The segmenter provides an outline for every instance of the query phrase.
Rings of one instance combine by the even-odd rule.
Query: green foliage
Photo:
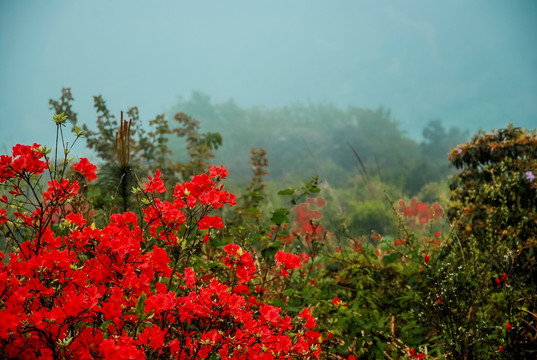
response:
[[[338,197],[353,198],[356,207],[343,216],[345,221],[333,235],[309,241],[297,233],[290,243],[286,235],[294,233],[294,208],[279,208],[272,212],[273,231],[263,236],[262,258],[268,261],[280,249],[308,253],[310,262],[304,264],[300,274],[294,273],[285,282],[275,284],[277,292],[266,295],[274,297],[273,304],[284,307],[291,315],[301,306],[314,307],[320,325],[331,340],[324,341],[323,357],[338,358],[351,354],[363,358],[401,358],[409,355],[411,348],[416,353],[425,353],[432,358],[473,358],[492,359],[502,355],[512,358],[527,358],[535,348],[536,332],[532,325],[535,321],[535,234],[535,184],[532,175],[536,170],[535,136],[511,127],[485,139],[496,139],[486,146],[480,136],[452,153],[454,163],[463,171],[453,179],[449,213],[453,228],[443,221],[441,211],[426,223],[409,218],[417,215],[404,208],[396,209],[392,203],[394,217],[386,217],[386,209],[391,206],[373,202],[383,186],[392,198],[398,191],[375,180],[362,177],[363,183],[357,182],[355,186],[369,191],[342,192],[338,189],[327,187],[329,201],[337,201]],[[291,205],[295,206],[316,193],[301,197],[308,185],[280,190],[279,195],[291,199]],[[373,228],[382,229],[383,236],[355,226],[369,214],[384,222],[375,224]],[[421,191],[431,198],[437,198],[446,191],[441,183],[432,183]],[[465,154],[481,154],[486,161],[481,161]],[[424,211],[422,202],[413,210]],[[472,232],[477,226],[486,232]],[[507,158],[498,155],[501,148]],[[455,160],[456,156],[462,157],[466,162]]]
[[[181,125],[172,131],[179,137],[185,137],[187,143],[186,147],[190,161],[184,164],[178,164],[177,168],[181,173],[184,178],[189,178],[198,173],[207,171],[210,164],[209,160],[215,157],[212,151],[218,149],[222,144],[222,136],[218,133],[209,132],[201,134],[199,133],[200,125],[198,121],[182,112],[178,112],[173,118]]]
[[[263,199],[263,192],[266,185],[263,178],[269,174],[266,170],[268,166],[268,161],[266,157],[266,151],[262,149],[251,148],[251,157],[250,162],[252,166],[252,170],[253,174],[249,185],[246,189],[247,194],[245,197],[245,207],[249,207],[258,208]]]
[[[94,150],[102,161],[107,162],[111,162],[115,160],[116,154],[116,133],[118,125],[114,115],[110,113],[105,101],[100,94],[99,96],[94,96],[94,106],[97,112],[97,119],[96,123],[97,127],[97,131],[91,131],[84,124],[83,129],[88,132],[86,139],[88,147]]]
[[[448,214],[456,232],[458,241],[445,250],[458,255],[450,257],[451,266],[445,268],[451,274],[452,282],[448,288],[454,289],[462,299],[455,317],[462,329],[451,338],[455,350],[462,356],[484,353],[482,347],[487,342],[498,342],[509,356],[520,359],[529,356],[537,335],[534,324],[537,314],[537,271],[536,264],[537,226],[537,184],[533,179],[533,174],[537,172],[537,140],[534,132],[530,132],[511,126],[491,134],[481,133],[473,137],[472,141],[452,150],[450,161],[461,172],[451,180],[451,196]],[[501,329],[507,322],[515,326],[508,334],[502,334]]]
[[[452,151],[451,164],[463,171],[451,181],[452,194],[449,214],[460,233],[461,240],[465,245],[474,240],[481,251],[503,245],[513,248],[521,247],[523,250],[535,244],[537,231],[536,192],[537,184],[527,176],[536,170],[537,140],[534,133],[530,134],[521,129],[512,127],[490,134],[479,134],[470,142]]]
[[[431,203],[437,201],[443,203],[447,201],[449,197],[449,188],[447,183],[443,182],[429,182],[421,188],[421,190],[416,194],[416,198],[420,199],[425,202]]]
[[[137,211],[131,190],[139,186],[139,178],[145,177],[155,169],[159,169],[168,183],[177,183],[179,179],[188,180],[193,175],[207,171],[214,156],[213,151],[222,145],[222,136],[215,132],[200,134],[198,121],[180,112],[174,118],[180,127],[170,128],[164,114],[158,115],[146,125],[140,121],[138,107],[133,107],[127,110],[128,121],[121,116],[119,124],[108,108],[102,95],[94,96],[94,106],[97,113],[96,130],[92,130],[85,123],[80,130],[77,124],[77,115],[72,106],[74,99],[69,88],[63,88],[60,100],[50,100],[49,105],[59,114],[64,114],[73,125],[73,131],[79,136],[85,136],[87,147],[93,150],[102,163],[99,179],[99,191],[93,191],[91,195],[96,207],[110,211],[125,211],[129,209]],[[172,153],[168,146],[168,142],[172,134],[185,138],[187,143],[186,147],[188,158],[187,162],[180,162],[171,157]],[[66,122],[63,118],[62,125]]]
[[[424,140],[422,144],[410,139],[385,108],[370,109],[354,107],[342,109],[329,104],[296,104],[275,108],[256,107],[242,108],[231,100],[221,103],[213,103],[208,96],[195,91],[189,98],[181,98],[169,113],[183,111],[200,120],[203,125],[203,131],[218,131],[227,141],[218,151],[214,160],[216,164],[224,163],[229,170],[233,181],[242,188],[248,184],[251,171],[248,162],[248,153],[252,147],[263,148],[270,163],[265,180],[269,188],[273,190],[296,186],[304,179],[319,175],[319,184],[330,189],[326,195],[328,200],[337,198],[336,204],[330,201],[326,216],[334,222],[343,217],[356,234],[368,234],[372,228],[383,233],[393,228],[393,220],[385,220],[392,215],[384,200],[383,187],[388,188],[390,198],[409,198],[415,196],[430,182],[446,183],[451,172],[446,161],[450,148],[466,139],[466,134],[456,129],[445,130],[439,122],[431,122],[424,131]],[[264,194],[263,210],[267,213],[283,204],[272,190]],[[184,142],[170,137],[169,147],[179,157]],[[442,191],[429,192],[427,200],[431,202],[437,201]],[[375,196],[371,195],[370,186],[374,187]],[[181,161],[189,161],[184,156]]]

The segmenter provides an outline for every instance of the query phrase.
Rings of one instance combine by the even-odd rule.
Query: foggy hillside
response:
[[[1,142],[5,148],[19,141],[50,143],[53,136],[48,98],[57,97],[62,87],[72,87],[81,119],[88,123],[93,122],[92,95],[103,94],[114,114],[133,105],[139,106],[142,119],[148,119],[173,107],[180,96],[187,97],[197,89],[219,104],[232,99],[242,108],[257,106],[272,108],[303,104],[331,104],[343,110],[350,106],[387,109],[408,133],[419,140],[423,127],[432,119],[442,119],[445,128],[456,127],[472,131],[504,126],[511,121],[519,126],[533,128],[537,111],[537,50],[534,42],[537,26],[537,6],[534,2],[464,1],[429,2],[416,0],[403,2],[337,1],[312,3],[308,1],[257,3],[238,1],[219,3],[117,1],[101,2],[33,1],[0,3],[0,88]]]

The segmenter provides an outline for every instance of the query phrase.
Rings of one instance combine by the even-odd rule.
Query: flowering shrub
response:
[[[235,197],[224,189],[220,181],[226,177],[226,169],[213,167],[208,174],[195,175],[190,181],[175,185],[170,202],[157,197],[167,189],[158,171],[134,191],[141,204],[141,216],[129,211],[111,215],[107,224],[100,229],[82,215],[87,202],[81,189],[96,178],[96,167],[84,158],[74,164],[72,178],[65,177],[49,161],[47,150],[36,144],[15,146],[11,156],[0,155],[0,181],[9,192],[1,196],[0,223],[9,249],[0,255],[4,261],[0,265],[0,357],[30,359],[128,359],[151,358],[196,359],[287,359],[320,357],[322,336],[314,330],[317,323],[306,307],[295,317],[283,314],[280,308],[263,302],[250,292],[256,285],[256,256],[236,244],[229,243],[222,250],[212,247],[210,239],[224,224],[218,215],[210,215],[215,209],[235,204]],[[300,261],[284,255],[281,259],[286,269],[295,269]],[[42,190],[43,177],[47,171],[50,179]],[[200,265],[211,262],[213,268]]]
[[[453,179],[450,207],[445,212],[438,203],[430,204],[414,200],[391,203],[393,224],[390,220],[376,233],[356,235],[344,221],[338,226],[325,206],[333,200],[320,197],[317,177],[298,189],[284,189],[278,194],[290,197],[290,205],[265,214],[263,177],[267,163],[262,150],[252,151],[254,177],[242,200],[223,189],[227,171],[223,166],[210,168],[169,187],[170,170],[153,170],[142,183],[129,164],[128,133],[121,122],[118,157],[134,183],[132,190],[122,183],[125,212],[113,213],[114,206],[99,207],[90,199],[104,172],[84,157],[72,165],[67,148],[63,160],[49,158],[51,151],[37,144],[13,146],[12,155],[0,155],[0,240],[5,248],[0,257],[0,357],[30,359],[280,359],[473,358],[526,357],[535,350],[535,209],[535,136],[513,128],[479,137],[451,152],[452,164],[464,170]],[[53,116],[59,130],[67,120],[64,115]],[[232,215],[225,210],[239,202]]]
[[[447,214],[459,240],[444,250],[452,254],[444,267],[446,288],[452,289],[446,297],[459,299],[449,312],[442,313],[441,321],[444,325],[456,318],[457,326],[452,328],[451,342],[454,354],[460,357],[468,357],[490,353],[500,348],[504,357],[519,358],[530,358],[535,357],[537,333],[537,281],[536,253],[537,239],[537,185],[531,176],[537,170],[537,137],[535,131],[529,131],[511,126],[489,133],[482,132],[474,136],[471,141],[451,150],[450,161],[460,172],[450,182],[451,196]]]

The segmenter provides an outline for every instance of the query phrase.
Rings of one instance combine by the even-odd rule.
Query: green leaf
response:
[[[135,313],[138,319],[142,319],[144,317],[145,313],[144,309],[145,307],[145,301],[147,297],[144,291],[142,293],[137,302],[135,309]]]
[[[53,120],[56,124],[57,125],[61,125],[65,123],[67,121],[67,117],[63,111],[61,114],[54,114],[53,116]]]
[[[282,190],[278,192],[278,195],[293,195],[295,191],[294,189],[288,188],[289,189]]]
[[[290,288],[285,290],[281,293],[285,296],[290,296],[294,294],[295,290],[292,288]]]
[[[272,223],[276,225],[279,225],[284,223],[288,223],[289,221],[287,214],[287,210],[285,208],[281,208],[273,212],[271,219]]]

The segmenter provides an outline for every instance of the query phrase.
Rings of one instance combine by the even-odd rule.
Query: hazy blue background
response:
[[[192,90],[200,90],[220,102],[232,98],[241,106],[263,105],[270,107],[303,102],[330,102],[342,107],[353,105],[369,107],[386,106],[411,134],[419,134],[425,123],[436,117],[464,129],[499,127],[511,122],[524,127],[537,128],[537,1],[336,1],[124,1],[0,1],[0,142],[3,152],[16,142],[53,144],[53,128],[48,98],[59,98],[62,87],[71,87],[80,122],[91,124],[95,119],[91,97],[101,93],[115,113],[134,105],[139,106],[142,119],[149,119],[173,106],[179,96],[188,97]]]

